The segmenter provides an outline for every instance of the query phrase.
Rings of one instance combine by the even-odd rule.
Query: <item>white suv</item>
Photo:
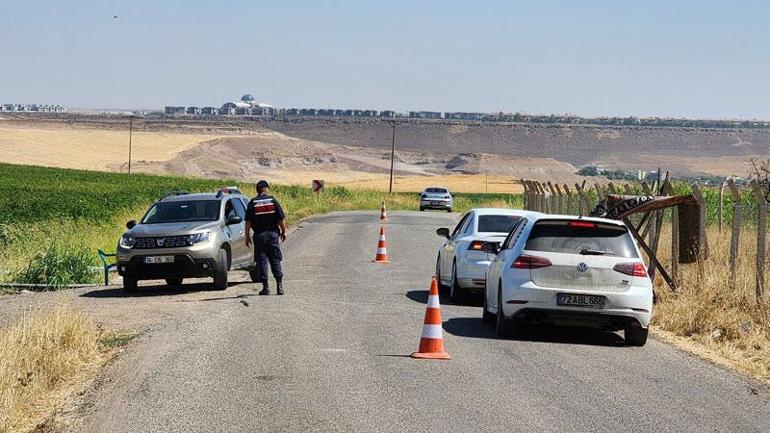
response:
[[[498,335],[507,335],[519,322],[596,327],[612,331],[623,330],[627,344],[641,347],[646,343],[653,302],[652,284],[638,247],[623,222],[600,218],[585,218],[570,216],[541,215],[521,218],[500,247],[493,243],[484,244],[483,250],[498,254],[487,271],[483,313],[484,321],[495,321]]]

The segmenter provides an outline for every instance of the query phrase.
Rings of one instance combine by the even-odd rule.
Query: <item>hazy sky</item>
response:
[[[586,115],[646,115],[708,117],[770,118],[770,4],[754,1],[469,1],[269,1],[176,0],[86,1],[0,0],[0,102],[61,103],[73,107],[124,108],[159,108],[165,105],[217,105],[246,93],[279,107],[358,108],[409,110],[559,113]]]

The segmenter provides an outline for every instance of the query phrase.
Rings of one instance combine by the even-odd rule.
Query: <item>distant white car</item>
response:
[[[485,321],[495,321],[498,335],[507,335],[519,322],[596,327],[612,331],[623,330],[628,345],[641,346],[646,344],[653,303],[652,284],[638,247],[624,223],[607,219],[570,216],[541,215],[521,219],[511,231],[499,249],[494,242],[481,246],[484,251],[497,254],[487,271],[484,298],[483,317]]]
[[[536,216],[541,214],[534,212],[509,209],[472,209],[465,214],[451,233],[448,228],[441,228],[436,231],[438,235],[446,238],[438,253],[436,268],[436,275],[441,286],[448,287],[451,300],[455,302],[459,301],[467,290],[484,288],[485,282],[485,277],[487,269],[493,256],[481,250],[482,245],[487,242],[502,242],[516,222],[525,216]]]
[[[453,207],[453,198],[449,190],[444,187],[427,187],[420,195],[420,203],[419,208],[421,212],[427,209],[433,209],[446,210],[447,212],[451,212]]]

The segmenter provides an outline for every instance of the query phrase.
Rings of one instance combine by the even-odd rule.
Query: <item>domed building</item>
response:
[[[271,105],[264,103],[257,103],[253,95],[249,94],[245,94],[236,102],[228,102],[224,104],[220,110],[220,114],[233,115],[271,115],[275,113],[274,109]]]

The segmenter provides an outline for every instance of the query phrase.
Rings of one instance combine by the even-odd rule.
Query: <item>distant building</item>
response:
[[[192,106],[191,107],[187,107],[186,112],[186,114],[191,115],[200,115],[203,113],[202,112],[201,108]]]
[[[201,110],[201,114],[211,116],[220,114],[219,113],[219,108],[209,106],[207,107],[203,107]]]
[[[409,113],[409,117],[413,118],[430,119],[440,119],[443,117],[441,112],[423,111],[414,112],[416,111],[410,111]]]
[[[457,112],[451,113],[444,113],[444,119],[467,120],[483,120],[487,114],[481,113]]]
[[[164,112],[167,115],[182,115],[186,114],[186,107],[180,106],[166,106]]]

